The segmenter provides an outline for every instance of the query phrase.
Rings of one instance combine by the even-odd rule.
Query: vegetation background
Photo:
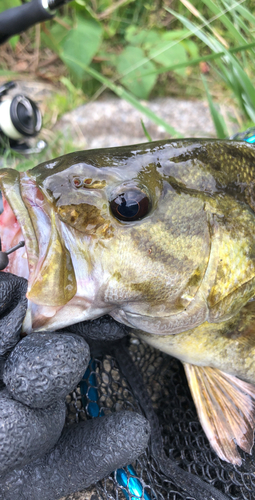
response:
[[[38,78],[51,83],[58,89],[53,101],[49,103],[44,121],[50,128],[53,115],[55,120],[65,112],[108,91],[126,100],[165,129],[173,137],[181,136],[174,125],[163,121],[146,107],[146,100],[158,96],[171,96],[193,99],[208,99],[218,138],[225,138],[229,136],[226,124],[217,107],[219,101],[234,105],[236,120],[241,131],[255,123],[255,91],[254,87],[255,69],[255,0],[90,0],[75,0],[59,10],[55,18],[13,38],[1,48],[0,63],[0,76],[6,80],[21,77]],[[0,11],[20,5],[21,0],[1,0]]]

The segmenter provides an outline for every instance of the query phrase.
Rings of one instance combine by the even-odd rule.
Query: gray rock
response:
[[[58,440],[61,434],[65,420],[65,405],[64,401],[60,401],[44,410],[33,410],[16,401],[11,398],[6,389],[0,391],[0,476],[1,476],[15,468],[23,466],[39,456],[43,455],[51,449]]]
[[[108,98],[88,103],[70,112],[63,115],[54,129],[72,137],[78,147],[86,149],[121,146],[136,143],[147,142],[141,123],[142,118],[152,140],[169,139],[169,135],[162,126],[156,124],[125,101],[120,99]],[[207,103],[200,101],[191,101],[178,99],[170,98],[159,98],[142,103],[173,127],[185,137],[216,137],[214,126]],[[221,105],[221,111],[230,126],[232,132],[236,131],[228,119],[228,114],[235,115],[233,110]]]
[[[75,334],[46,332],[48,333],[33,333],[21,340],[11,353],[5,364],[3,378],[5,384],[12,397],[26,405],[35,408],[45,408],[58,400],[64,399],[67,394],[73,390],[81,379],[88,365],[90,357],[89,347],[83,338]]]

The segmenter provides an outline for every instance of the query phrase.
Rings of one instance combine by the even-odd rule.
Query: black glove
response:
[[[0,273],[0,338],[3,387],[0,391],[0,500],[53,500],[85,488],[119,468],[135,460],[147,447],[150,433],[150,426],[146,419],[137,413],[124,411],[71,426],[63,430],[65,415],[65,396],[75,388],[87,368],[90,356],[88,345],[82,336],[66,332],[33,333],[19,341],[22,322],[25,315],[27,302],[25,296],[27,284],[26,280],[7,273]]]
[[[1,378],[3,367],[7,353],[16,345],[20,338],[20,334],[23,320],[26,312],[27,306],[26,292],[27,288],[27,280],[13,275],[9,273],[0,272],[0,378]]]

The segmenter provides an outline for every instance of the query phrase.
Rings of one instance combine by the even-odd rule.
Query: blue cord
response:
[[[92,417],[98,417],[100,412],[99,404],[97,404],[98,396],[98,392],[96,387],[97,385],[95,372],[96,366],[95,361],[91,359],[89,363],[88,367],[80,383],[80,389],[82,398],[82,402],[84,407],[87,411],[88,414]],[[87,387],[89,382],[89,388]],[[102,411],[100,415],[103,415]],[[87,382],[88,379],[88,384]]]
[[[243,140],[249,143],[255,143],[255,135],[246,139]]]
[[[252,127],[243,132],[240,132],[230,137],[230,140],[244,141],[252,144],[255,143],[255,127]]]
[[[118,469],[116,475],[118,483],[125,488],[127,488],[122,490],[127,500],[130,500],[130,497],[127,491],[128,490],[130,491],[132,495],[136,495],[131,497],[131,500],[136,500],[142,498],[145,500],[151,500],[150,496],[147,493],[143,488],[141,483],[137,477],[132,477],[137,475],[136,474],[134,468],[130,465],[128,465],[127,468],[129,472],[132,476],[128,478],[126,472],[122,469]]]
[[[96,376],[95,372],[96,366],[95,360],[91,359],[88,367],[80,383],[80,388],[83,406],[91,417],[103,416],[104,412],[100,410],[98,403],[98,396]],[[139,500],[137,499],[151,500],[151,498],[145,490],[137,477],[132,477],[137,475],[131,464],[126,467],[131,475],[128,479],[128,476],[124,469],[117,469],[116,476],[119,485],[124,488],[122,490],[127,500]],[[130,497],[130,494],[135,496]]]

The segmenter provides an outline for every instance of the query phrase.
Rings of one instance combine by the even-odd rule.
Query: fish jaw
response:
[[[0,217],[0,233],[2,244],[2,250],[6,251],[21,240],[25,240],[25,246],[9,256],[9,263],[5,271],[28,279],[28,290],[27,295],[29,302],[27,315],[30,320],[26,318],[25,322],[30,332],[33,328],[34,319],[33,314],[36,305],[38,310],[50,304],[50,314],[55,315],[58,309],[76,293],[76,284],[71,269],[68,275],[68,279],[73,278],[73,282],[60,298],[59,291],[64,288],[52,286],[52,280],[42,272],[48,257],[48,269],[51,267],[50,257],[54,254],[54,246],[50,240],[50,235],[52,231],[52,224],[48,215],[49,207],[46,208],[46,203],[43,194],[38,188],[35,183],[31,182],[26,174],[19,174],[16,170],[2,169],[0,176],[0,185],[3,196],[4,211]],[[58,257],[63,266],[63,257],[59,252]],[[43,286],[47,280],[47,287]]]
[[[11,254],[9,264],[5,271],[26,278],[28,282],[28,306],[22,329],[27,333],[34,331],[59,329],[79,321],[95,318],[107,313],[110,308],[97,299],[97,291],[104,278],[97,265],[97,277],[93,276],[92,265],[86,252],[87,245],[91,244],[90,237],[66,227],[56,216],[55,212],[43,190],[39,188],[34,179],[27,173],[19,173],[10,169],[1,170],[0,181],[0,187],[3,194],[4,204],[4,211],[0,217],[0,233],[4,252],[21,240],[25,241],[26,246]]]
[[[66,327],[74,323],[97,318],[111,311],[112,305],[105,303],[99,292],[102,284],[110,278],[108,274],[98,261],[95,272],[95,264],[91,260],[91,256],[93,256],[95,243],[91,237],[76,231],[60,222],[59,226],[59,230],[65,243],[67,250],[72,257],[72,264],[76,281],[76,293],[69,301],[57,307],[53,307],[46,305],[37,304],[29,299],[28,310],[23,326],[24,331],[50,331]],[[85,251],[90,246],[90,252]]]

